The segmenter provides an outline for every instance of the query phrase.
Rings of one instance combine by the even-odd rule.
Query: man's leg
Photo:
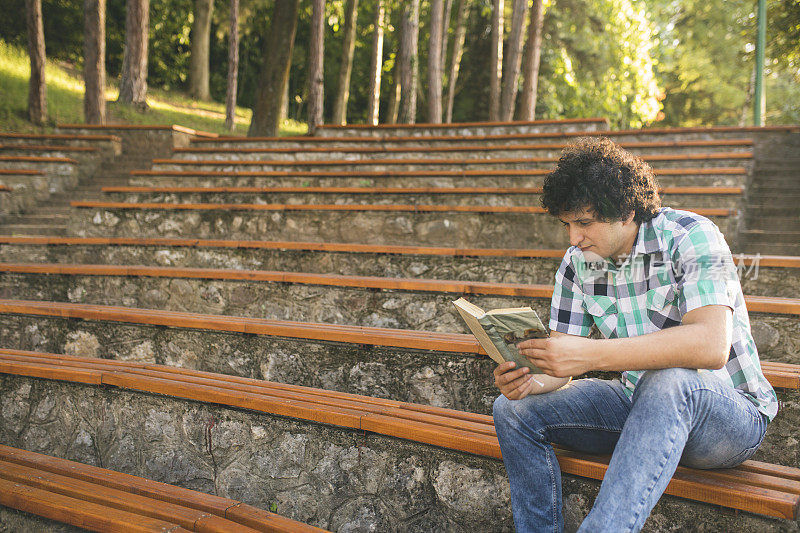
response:
[[[719,468],[735,466],[749,457],[760,443],[766,430],[766,420],[746,398],[708,372],[684,369],[665,369],[645,372],[636,387],[630,413],[616,447],[593,508],[582,524],[580,531],[590,533],[639,531],[668,484],[679,463],[698,468]]]
[[[561,474],[551,442],[582,451],[594,453],[611,453],[623,427],[631,405],[619,382],[593,379],[574,380],[561,389],[540,395],[532,395],[520,400],[508,400],[502,395],[494,402],[494,421],[511,487],[511,500],[517,533],[538,532],[560,532],[563,528]]]

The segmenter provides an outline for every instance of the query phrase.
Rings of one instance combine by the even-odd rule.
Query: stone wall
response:
[[[81,208],[69,222],[69,234],[82,237],[181,237],[359,243],[371,244],[422,245],[464,247],[525,248],[567,248],[567,236],[558,220],[546,214],[434,212],[354,211],[296,211],[266,210],[234,211],[219,210],[111,209]],[[709,217],[727,237],[731,248],[735,250],[738,219],[734,217]]]
[[[392,438],[249,411],[134,392],[10,376],[0,376],[0,439],[2,443],[236,499],[261,508],[276,507],[279,514],[334,531],[405,531],[498,532],[513,531],[507,477],[500,461]],[[646,533],[685,530],[757,532],[798,530],[797,523],[729,511],[664,496],[645,525]],[[566,531],[574,531],[596,495],[598,483],[564,475],[564,492]]]

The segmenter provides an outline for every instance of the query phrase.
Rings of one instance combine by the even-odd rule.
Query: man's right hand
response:
[[[507,361],[497,366],[494,371],[494,383],[500,390],[503,395],[510,400],[518,400],[527,396],[533,389],[536,384],[529,375],[530,369],[526,367],[519,369],[515,369],[516,363],[512,361]]]

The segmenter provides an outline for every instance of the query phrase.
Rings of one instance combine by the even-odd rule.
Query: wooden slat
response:
[[[351,171],[309,170],[236,171],[166,170],[136,170],[129,172],[132,176],[181,177],[321,177],[366,178],[411,177],[520,177],[544,176],[552,171],[552,169],[502,169],[498,170],[482,169],[454,170],[407,170],[403,171],[393,170],[374,171],[364,170]],[[748,171],[742,167],[716,167],[714,168],[663,168],[653,169],[654,174],[658,176],[679,175],[745,175]]]
[[[142,203],[87,201],[71,201],[70,206],[80,208],[123,209],[193,210],[210,211],[214,210],[233,211],[353,211],[376,212],[456,212],[497,214],[502,213],[525,214],[546,214],[546,210],[541,207],[529,206],[481,206],[396,204],[392,205],[356,204],[256,204],[204,203],[197,204],[187,203]],[[738,210],[725,208],[696,208],[689,211],[705,216],[716,216],[721,217],[734,215]]]
[[[284,194],[290,193],[329,194],[455,194],[473,195],[492,194],[517,195],[537,195],[542,193],[542,187],[384,187],[166,187],[144,186],[109,186],[101,188],[102,192],[111,193],[200,193],[204,194],[235,193]],[[661,194],[688,195],[739,195],[744,193],[744,187],[669,187],[660,189]]]
[[[22,484],[0,479],[0,504],[12,508],[92,531],[108,533],[149,532],[167,532],[174,533],[189,531],[175,524],[123,511],[110,509],[104,506],[49,492]]]
[[[164,164],[180,166],[206,165],[229,166],[248,166],[259,165],[282,166],[351,166],[402,165],[451,165],[456,166],[476,164],[502,164],[543,163],[556,163],[559,158],[549,157],[535,157],[517,158],[506,157],[502,158],[480,159],[394,159],[390,158],[370,160],[345,160],[339,159],[304,161],[290,160],[194,160],[172,159],[153,159],[153,164]],[[753,158],[752,152],[727,152],[719,153],[706,153],[661,155],[642,155],[638,157],[644,161],[698,161],[724,159],[736,159],[749,160]]]
[[[388,124],[380,124],[376,125],[364,124],[354,124],[342,125],[330,124],[320,125],[320,128],[332,130],[349,129],[373,130],[390,129],[432,129],[499,126],[512,126],[566,124],[585,123],[599,123],[608,126],[608,119],[604,117],[592,117],[590,118],[550,119],[544,119],[528,121],[498,121],[476,122],[444,123]]]
[[[163,246],[213,248],[232,248],[288,250],[354,253],[373,253],[377,254],[491,257],[544,258],[562,258],[566,250],[558,249],[524,249],[460,248],[425,246],[370,245],[354,243],[333,243],[315,242],[195,239],[174,238],[80,237],[28,237],[0,236],[0,244],[30,245],[111,246]],[[733,259],[744,266],[750,266],[758,262],[760,267],[792,268],[800,268],[800,256],[758,255],[736,254]]]
[[[84,503],[93,503],[111,510],[119,510],[146,517],[176,524],[191,531],[201,531],[211,533],[254,533],[255,530],[232,521],[200,511],[115,489],[99,486],[93,483],[0,460],[0,479],[22,484],[52,493],[76,499]]]
[[[93,153],[97,152],[97,147],[89,147],[61,145],[40,145],[18,144],[0,144],[0,150],[27,150],[50,151],[81,152],[89,152]]]
[[[747,511],[794,519],[800,496],[799,470],[781,466],[768,476],[762,463],[749,468],[714,472],[698,471],[679,467],[666,493],[708,503],[729,506]],[[409,420],[379,413],[363,414],[359,417],[343,417],[341,408],[328,405],[318,407],[310,418],[307,412],[287,402],[279,405],[280,411],[274,414],[297,417],[319,422],[321,409],[335,410],[326,422],[449,448],[499,458],[500,453],[496,438],[457,428],[449,428],[419,420]],[[557,453],[564,472],[600,480],[607,466],[607,457],[587,456],[559,449]],[[198,390],[191,391],[188,385],[165,384],[163,380],[155,378],[129,379],[117,379],[114,385],[193,399]],[[258,409],[257,405],[243,405],[240,393],[238,402],[230,403],[220,402],[221,398],[218,394],[204,399],[208,401],[241,407]],[[214,387],[202,387],[200,394],[207,394]],[[122,374],[109,374],[110,378],[123,378]],[[234,395],[223,395],[229,399]]]
[[[0,184],[0,191],[5,192],[10,192],[11,190],[11,189],[8,185],[4,185]]]
[[[125,124],[105,124],[101,125],[93,124],[59,124],[55,127],[62,129],[107,130],[159,130],[180,132],[198,136],[216,139],[219,134],[191,129],[183,126],[175,125],[147,125]]]
[[[276,153],[394,153],[412,152],[416,153],[437,152],[485,152],[511,150],[562,150],[570,145],[566,143],[510,144],[476,144],[440,146],[433,145],[425,146],[387,146],[385,142],[380,146],[336,147],[327,146],[298,148],[290,147],[260,147],[256,148],[238,147],[201,148],[191,147],[174,149],[175,153],[239,153],[243,154]],[[731,139],[729,140],[694,140],[663,142],[626,142],[618,143],[620,147],[627,149],[646,148],[718,147],[753,146],[753,139]],[[425,142],[432,144],[436,143],[436,137],[428,137]]]
[[[25,169],[0,169],[0,176],[9,175],[18,176],[16,175],[33,176],[43,176],[44,174],[41,170]]]
[[[78,161],[70,158],[60,157],[50,157],[28,156],[0,156],[0,163],[5,162],[27,162],[50,163],[56,163],[63,164],[61,163],[78,164]]]
[[[109,141],[121,141],[120,137],[111,135],[82,135],[60,134],[32,134],[16,133],[0,132],[0,139],[51,139],[66,140]]]

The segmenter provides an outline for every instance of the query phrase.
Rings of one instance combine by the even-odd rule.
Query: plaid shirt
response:
[[[578,246],[568,249],[556,274],[551,307],[550,329],[572,335],[588,336],[594,324],[605,338],[621,338],[642,335],[679,325],[684,314],[694,309],[709,305],[724,305],[733,309],[733,337],[728,361],[722,369],[699,371],[710,372],[742,394],[771,419],[777,414],[778,406],[776,394],[762,372],[736,268],[727,244],[716,226],[706,218],[691,212],[662,208],[652,220],[641,224],[631,255],[620,266],[609,261],[587,262]],[[629,398],[644,371],[630,370],[622,372],[621,381]]]

